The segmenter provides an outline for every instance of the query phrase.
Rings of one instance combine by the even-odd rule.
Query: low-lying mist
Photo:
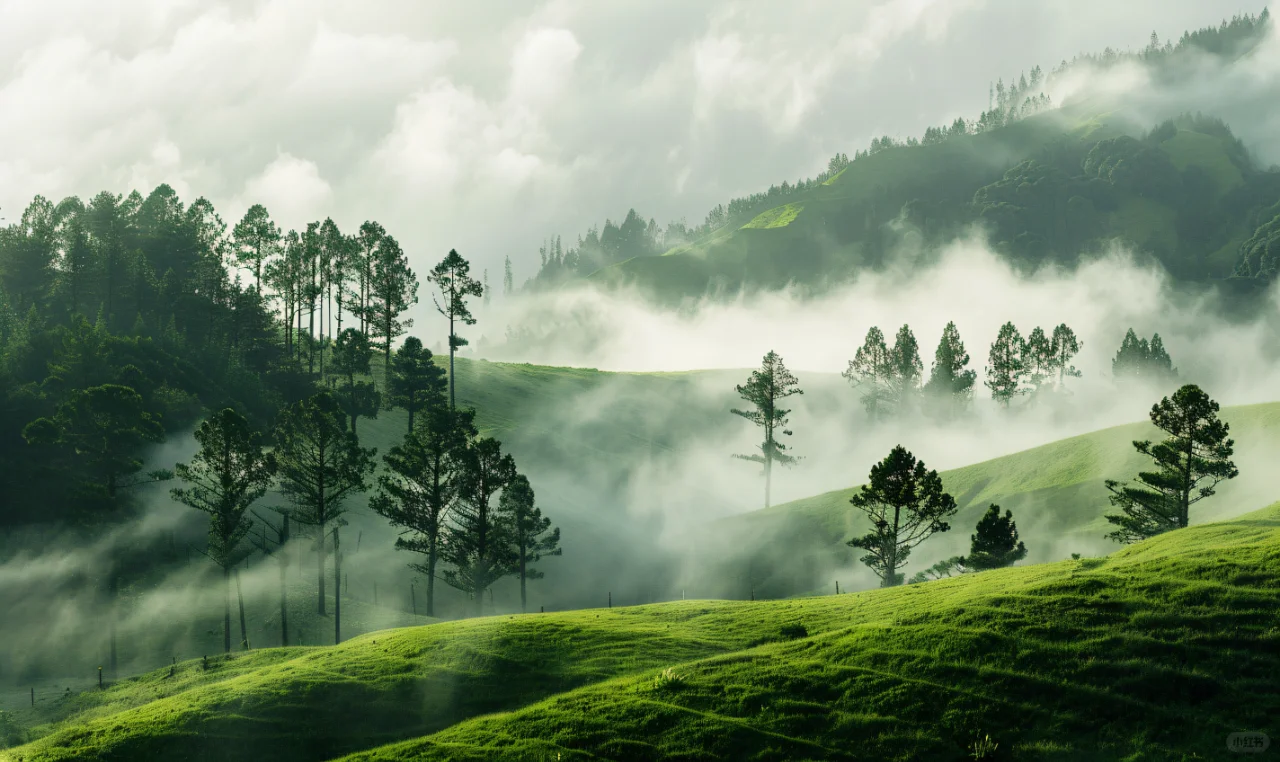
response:
[[[510,340],[477,342],[477,355],[489,360],[616,370],[577,394],[528,401],[523,418],[496,433],[531,479],[543,511],[562,529],[564,554],[538,564],[547,577],[530,583],[530,610],[622,605],[681,598],[786,595],[824,589],[836,578],[850,591],[875,584],[842,540],[824,547],[802,547],[804,519],[780,525],[797,529],[761,539],[719,520],[764,507],[760,467],[731,457],[759,446],[760,432],[729,410],[742,405],[733,388],[773,349],[796,374],[806,394],[792,398],[789,444],[802,459],[794,468],[774,470],[774,504],[858,484],[894,444],[904,444],[931,468],[950,469],[1108,426],[1144,420],[1153,402],[1173,388],[1115,384],[1110,363],[1127,329],[1161,335],[1183,382],[1197,382],[1225,407],[1275,399],[1278,345],[1275,293],[1252,318],[1232,318],[1219,292],[1186,293],[1118,247],[1073,268],[1017,272],[973,236],[944,248],[934,264],[870,273],[813,298],[783,291],[663,310],[630,293],[579,288],[519,297],[480,314],[481,326],[509,328]],[[221,646],[221,576],[203,555],[204,517],[176,504],[160,485],[140,495],[137,513],[106,534],[16,535],[0,546],[1,684],[47,675],[91,676],[107,657],[103,622],[115,608],[122,672],[218,652]],[[905,322],[918,338],[926,374],[946,322],[955,320],[978,375],[972,414],[944,425],[921,413],[879,423],[868,420],[855,390],[840,375],[873,324],[891,337]],[[411,555],[393,550],[395,531],[355,499],[343,535],[345,633],[418,622],[425,611],[423,585],[405,565]],[[988,348],[1006,320],[1023,332],[1067,323],[1084,343],[1074,363],[1083,373],[1052,401],[999,409],[982,385]],[[287,578],[295,643],[332,643],[332,621],[315,614],[315,563],[309,539],[290,544]],[[1207,503],[1201,518],[1235,515],[1272,501],[1267,475],[1275,447],[1252,441],[1238,451],[1242,477]],[[252,646],[278,645],[278,565],[256,554],[241,572]],[[1072,552],[1105,553],[1118,546],[1102,537],[1062,542],[1046,517],[1014,514],[1034,561],[1057,560]],[[116,604],[104,593],[106,569],[125,552],[156,560],[149,571],[136,573]],[[957,524],[946,537],[912,555],[908,575],[966,548],[971,526]],[[192,440],[186,436],[154,451],[147,466],[167,466],[191,456]],[[438,615],[449,619],[471,611],[466,598],[438,583]],[[519,611],[518,585],[504,579],[486,611]],[[240,639],[233,600],[233,642]]]

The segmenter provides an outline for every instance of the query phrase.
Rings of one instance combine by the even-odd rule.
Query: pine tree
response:
[[[510,296],[514,290],[514,286],[513,275],[510,256],[506,256],[504,264],[504,278],[503,282],[504,286],[504,296]]]
[[[787,370],[780,356],[771,350],[763,359],[761,369],[752,371],[746,384],[736,386],[735,390],[744,401],[751,403],[752,409],[745,410],[733,409],[732,413],[745,418],[764,430],[764,439],[760,447],[760,454],[738,455],[733,457],[762,464],[765,478],[765,508],[769,507],[771,498],[771,478],[773,463],[788,467],[796,462],[797,458],[786,453],[789,447],[778,440],[779,435],[791,436],[792,432],[786,429],[790,410],[778,407],[778,403],[785,398],[803,393],[796,378]]]
[[[1052,337],[1053,367],[1058,373],[1057,385],[1060,389],[1065,388],[1065,377],[1081,377],[1081,372],[1070,362],[1081,350],[1082,345],[1073,332],[1064,322],[1055,328]]]
[[[909,326],[904,324],[896,334],[894,344],[889,353],[890,374],[889,387],[892,404],[895,410],[901,413],[912,407],[919,393],[923,374],[923,368],[919,353],[918,344]]]
[[[452,513],[452,522],[448,529],[444,552],[445,559],[455,567],[442,573],[446,583],[471,595],[477,616],[482,613],[484,592],[495,582],[512,571],[515,560],[514,540],[510,527],[506,526],[492,504],[492,498],[509,485],[517,472],[512,457],[501,452],[501,442],[491,438],[483,438],[474,441],[464,452],[460,477],[459,499]]]
[[[527,610],[527,581],[544,577],[543,573],[533,568],[533,564],[545,557],[561,555],[559,528],[552,528],[550,519],[543,516],[541,510],[536,506],[534,492],[527,478],[521,474],[517,474],[510,484],[503,490],[499,503],[500,520],[511,529],[516,558],[515,573],[519,579],[522,612]]]
[[[966,408],[972,399],[973,386],[976,378],[976,371],[968,368],[970,358],[964,346],[954,322],[949,322],[944,330],[936,351],[929,379],[924,388],[926,394],[946,418]]]
[[[345,413],[335,398],[326,391],[294,404],[281,413],[275,432],[280,490],[291,501],[285,515],[299,524],[314,528],[318,569],[318,591],[317,610],[320,615],[325,615],[325,585],[326,541],[328,530],[338,522],[346,511],[345,500],[366,488],[366,480],[373,470],[375,449],[360,448],[354,433],[348,429]]]
[[[1128,485],[1110,479],[1106,483],[1112,505],[1120,509],[1121,513],[1108,515],[1107,520],[1118,527],[1108,537],[1123,543],[1135,542],[1170,530],[1188,527],[1190,506],[1213,495],[1218,483],[1238,476],[1238,469],[1231,460],[1235,443],[1228,437],[1229,426],[1218,418],[1219,405],[1197,386],[1188,384],[1154,405],[1150,413],[1152,424],[1169,435],[1163,442],[1137,441],[1133,443],[1136,450],[1154,461],[1156,470],[1142,472]]]
[[[224,573],[224,651],[231,651],[231,575],[233,567],[249,554],[242,544],[252,526],[249,510],[253,503],[264,495],[271,484],[276,468],[274,455],[263,451],[262,435],[252,429],[244,417],[229,408],[214,414],[196,429],[194,437],[200,448],[190,463],[175,465],[175,473],[187,486],[170,490],[174,499],[209,516],[208,549],[204,552]]]
[[[1005,515],[1001,518],[999,506],[991,504],[986,512],[976,525],[975,534],[971,535],[971,547],[969,555],[959,560],[960,564],[972,570],[978,571],[1005,567],[1024,559],[1028,551],[1020,539],[1010,511],[1005,511]]]
[[[490,306],[492,297],[492,293],[489,284],[488,272],[487,268],[483,272],[483,283],[482,287],[483,297],[483,303],[486,308]]]
[[[393,357],[389,389],[391,405],[407,410],[408,416],[408,432],[413,433],[417,412],[445,403],[445,394],[448,384],[444,370],[435,363],[431,351],[423,346],[421,340],[413,336],[408,336]]]
[[[355,240],[354,251],[355,290],[351,299],[353,305],[352,310],[360,319],[360,330],[367,335],[373,335],[373,330],[371,322],[373,315],[371,308],[374,282],[380,244],[387,234],[383,226],[376,222],[366,221],[361,226]]]
[[[890,396],[890,386],[894,374],[893,360],[883,334],[878,327],[872,327],[867,333],[863,346],[859,348],[842,375],[860,392],[862,401],[869,416],[874,419],[880,415]]]
[[[1051,340],[1041,327],[1037,326],[1032,331],[1027,338],[1023,347],[1023,361],[1032,393],[1039,393],[1044,385],[1054,378],[1055,372],[1055,354]]]
[[[379,491],[370,499],[370,507],[393,525],[405,530],[396,540],[395,549],[418,553],[425,557],[423,563],[409,563],[410,568],[424,575],[427,581],[427,616],[435,616],[434,593],[437,570],[447,532],[446,517],[456,507],[460,492],[468,442],[475,434],[473,410],[455,411],[439,405],[428,408],[421,426],[406,435],[402,445],[393,446],[384,460],[388,470],[378,479]]]
[[[449,334],[448,341],[450,353],[449,382],[450,408],[456,408],[456,385],[455,356],[457,349],[467,345],[467,340],[457,335],[456,324],[473,325],[477,323],[467,304],[467,297],[483,296],[483,286],[469,276],[470,264],[453,249],[432,271],[427,279],[438,287],[440,294],[434,300],[437,311],[449,321]]]
[[[956,513],[957,508],[954,498],[943,490],[941,480],[936,471],[929,470],[906,449],[898,444],[884,460],[872,467],[868,481],[850,501],[853,506],[867,515],[872,523],[872,531],[847,542],[848,546],[868,551],[861,561],[874,571],[881,580],[882,588],[900,585],[904,576],[900,571],[913,549],[935,533],[948,531],[950,527],[945,520]]]
[[[986,379],[984,383],[991,391],[992,398],[1007,408],[1014,397],[1026,393],[1023,383],[1029,373],[1024,359],[1025,353],[1025,344],[1019,332],[1012,322],[1007,322],[1001,328],[995,342],[991,345],[988,364],[985,370]]]
[[[256,289],[261,293],[264,267],[268,265],[277,248],[282,234],[270,217],[265,207],[260,204],[255,204],[248,209],[240,222],[235,225],[232,233],[237,249],[236,255],[238,260],[254,272]]]
[[[333,373],[343,378],[345,384],[340,387],[336,396],[350,420],[352,433],[357,435],[357,421],[360,416],[375,418],[381,405],[381,395],[372,381],[356,381],[356,375],[366,376],[370,374],[370,367],[373,350],[367,336],[355,328],[347,328],[342,331],[334,345],[331,368]]]
[[[378,244],[372,285],[371,312],[371,334],[378,337],[375,346],[382,350],[384,357],[384,375],[389,376],[393,341],[413,325],[413,320],[401,317],[411,305],[417,303],[418,280],[408,265],[408,260],[394,238],[386,235]]]
[[[1138,337],[1130,327],[1123,340],[1121,346],[1112,362],[1113,377],[1119,380],[1132,380],[1136,379],[1160,382],[1171,381],[1177,377],[1177,373],[1158,333],[1153,335],[1151,341]]]

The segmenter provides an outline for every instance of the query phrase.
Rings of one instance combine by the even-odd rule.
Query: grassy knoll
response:
[[[1231,731],[1266,730],[1280,708],[1280,687],[1269,677],[1280,672],[1280,504],[1228,522],[1196,526],[1099,558],[1011,568],[889,590],[757,603],[693,601],[631,608],[479,619],[368,634],[337,647],[258,652],[203,671],[198,663],[182,664],[175,678],[156,672],[87,699],[85,713],[51,729],[39,742],[0,753],[5,760],[126,759],[324,759],[355,751],[354,759],[618,759],[965,759],[976,738],[988,735],[998,747],[992,759],[1213,759]],[[421,736],[373,750],[375,744]]]
[[[798,621],[822,623],[811,636],[682,664],[674,654],[666,670],[625,677],[556,696],[515,712],[469,720],[433,736],[353,756],[351,760],[613,759],[617,760],[972,759],[977,739],[989,737],[996,747],[986,759],[1094,760],[1219,758],[1231,731],[1273,730],[1280,711],[1280,687],[1269,677],[1280,672],[1280,505],[1232,521],[1181,530],[1104,558],[1013,568],[896,589],[752,606],[776,615],[782,605]],[[846,620],[834,631],[821,617],[833,599],[843,604]]]

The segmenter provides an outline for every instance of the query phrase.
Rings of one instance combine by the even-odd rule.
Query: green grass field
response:
[[[76,713],[32,744],[0,752],[4,760],[245,759],[430,759],[434,760],[653,759],[971,759],[975,741],[988,736],[996,749],[987,759],[1104,760],[1219,758],[1229,732],[1272,730],[1280,709],[1280,635],[1280,504],[1227,522],[1195,526],[1098,558],[1017,567],[888,590],[756,603],[692,601],[631,608],[477,619],[368,634],[337,647],[258,651],[204,668],[197,662],[183,663],[171,678],[166,669],[69,700]]]
[[[959,510],[948,533],[937,535],[914,552],[908,564],[908,576],[946,557],[967,552],[970,531],[992,502],[1011,511],[1029,548],[1029,562],[1057,561],[1073,552],[1106,552],[1115,546],[1103,537],[1112,527],[1103,517],[1111,510],[1104,480],[1130,478],[1151,462],[1134,452],[1132,440],[1153,438],[1159,433],[1148,423],[1138,423],[1109,428],[941,473],[944,487],[956,498]],[[730,537],[736,560],[767,557],[772,563],[758,570],[753,581],[759,591],[786,595],[788,582],[816,567],[838,568],[856,566],[856,552],[844,545],[845,541],[866,531],[865,518],[848,504],[857,487],[849,487],[719,521],[715,532]],[[1219,486],[1219,495],[1193,509],[1192,521],[1214,520],[1268,503],[1274,496],[1269,480],[1270,458],[1280,440],[1280,402],[1225,408],[1220,415],[1230,424],[1243,477]]]

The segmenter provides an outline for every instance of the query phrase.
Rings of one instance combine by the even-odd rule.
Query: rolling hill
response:
[[[949,533],[937,535],[911,554],[907,576],[944,558],[968,552],[969,532],[992,502],[1012,512],[1028,545],[1030,562],[1057,561],[1075,552],[1107,553],[1116,545],[1103,537],[1112,528],[1103,516],[1111,510],[1103,482],[1108,478],[1127,479],[1151,463],[1133,450],[1133,440],[1155,438],[1159,432],[1148,423],[1135,423],[1098,431],[941,473],[944,486],[956,499],[959,509]],[[713,531],[719,538],[712,547],[734,549],[715,573],[727,575],[750,575],[757,594],[768,597],[791,594],[825,583],[834,570],[843,570],[846,586],[875,583],[856,561],[856,552],[843,543],[867,530],[864,517],[848,504],[857,487],[849,487],[719,521]],[[1271,461],[1280,445],[1280,402],[1224,408],[1220,417],[1230,425],[1242,477],[1219,486],[1219,495],[1193,509],[1193,521],[1208,521],[1266,504],[1272,498]]]
[[[732,759],[983,759],[1089,760],[1213,758],[1232,732],[1275,731],[1280,691],[1269,677],[1280,671],[1280,508],[1279,504],[1235,519],[1170,533],[1107,556],[1017,567],[887,590],[755,603],[692,601],[628,608],[478,619],[368,634],[337,647],[262,651],[211,663],[189,662],[68,700],[68,715],[31,744],[0,752],[6,762],[153,758],[326,760],[349,752],[352,760]]]

